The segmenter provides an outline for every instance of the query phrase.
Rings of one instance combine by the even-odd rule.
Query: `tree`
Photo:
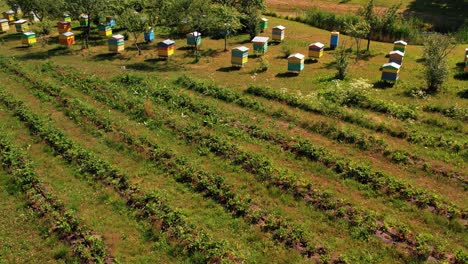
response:
[[[88,25],[84,28],[83,37],[83,42],[82,47],[86,49],[89,48],[89,39],[93,17],[97,17],[104,12],[113,5],[111,0],[68,0],[66,5],[70,11],[75,15],[73,16],[79,16],[80,14],[84,14],[88,15],[89,19]]]
[[[428,91],[433,92],[438,92],[447,78],[449,73],[449,69],[447,61],[447,57],[451,51],[455,48],[455,45],[453,39],[447,36],[442,35],[438,34],[432,34],[425,39],[424,44],[423,56],[424,62],[424,73],[426,82],[428,87]]]
[[[224,51],[227,51],[227,40],[230,35],[236,32],[242,28],[242,23],[241,25],[240,19],[242,16],[236,9],[230,6],[226,5],[217,4],[212,6],[213,14],[212,12],[213,18],[213,25],[221,29],[222,30],[225,42],[225,46]]]
[[[371,36],[374,31],[378,26],[379,20],[374,10],[374,0],[368,0],[368,1],[364,7],[359,10],[359,14],[364,18],[369,27],[369,29],[366,36],[368,42],[367,43],[367,51],[369,51],[370,47]]]
[[[337,70],[338,71],[336,77],[341,80],[344,80],[346,76],[349,64],[350,53],[346,47],[346,43],[344,41],[341,46],[337,49],[333,55],[335,60],[334,62],[334,66]]]
[[[49,34],[50,30],[52,26],[52,22],[47,20],[54,17],[61,15],[64,7],[64,0],[33,0],[35,1],[27,0],[8,0],[8,4],[11,6],[19,6],[25,14],[30,14],[28,13],[33,12],[40,22],[39,27],[43,34]]]
[[[149,21],[147,17],[143,14],[137,12],[133,9],[126,9],[119,17],[119,23],[125,28],[128,33],[132,34],[134,40],[134,44],[138,51],[139,56],[142,54],[140,46],[138,44],[138,39],[141,35],[146,29],[149,25]]]
[[[354,39],[356,46],[356,62],[360,59],[360,55],[361,43],[362,39],[368,36],[370,28],[368,23],[365,21],[359,21],[359,22],[355,24],[351,23],[346,25],[346,33]]]

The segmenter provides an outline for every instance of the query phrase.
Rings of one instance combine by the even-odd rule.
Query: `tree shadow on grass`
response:
[[[69,55],[73,53],[73,49],[72,51],[69,47],[64,46],[60,46],[46,51],[34,52],[25,54],[20,57],[21,59],[28,60],[41,60],[48,59],[55,56]],[[28,48],[26,47],[21,47],[22,48]],[[19,47],[17,47],[17,48],[21,48]]]
[[[101,53],[103,54],[98,54],[92,57],[91,59],[95,61],[109,61],[120,60],[125,59],[123,55],[118,53]]]
[[[217,71],[222,72],[227,72],[238,71],[242,68],[240,67],[233,66],[230,66],[226,67],[222,67],[217,69]]]
[[[319,61],[320,60],[316,59],[309,58],[305,60],[304,63],[307,64],[315,64],[319,62]]]
[[[465,20],[466,14],[466,10],[468,10],[468,1],[464,0],[414,0],[408,5],[408,9],[405,12],[406,15],[410,15],[412,13],[419,13],[418,18],[422,20],[435,26],[435,30],[445,32],[446,30],[455,29],[463,24]]]
[[[278,73],[276,76],[276,77],[281,78],[290,78],[299,76],[299,73],[295,72],[284,72],[282,73]]]
[[[376,82],[373,85],[374,88],[381,89],[385,89],[394,88],[392,87],[396,84],[394,83],[380,80]]]
[[[149,59],[142,62],[126,65],[126,68],[138,71],[155,72],[153,71],[166,72],[175,72],[184,71],[185,69],[183,66],[176,64],[166,60],[157,58],[158,59]]]
[[[0,42],[5,42],[16,41],[20,41],[21,37],[21,35],[17,33],[3,33],[1,34],[0,35]]]

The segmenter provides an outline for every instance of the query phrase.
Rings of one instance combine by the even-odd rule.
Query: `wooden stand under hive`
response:
[[[201,40],[202,40],[201,36],[202,34],[196,31],[194,32],[189,33],[186,35],[187,41],[187,45],[196,46],[202,45],[201,44]]]
[[[275,26],[272,30],[272,39],[273,41],[282,42],[284,40],[285,34],[285,27],[281,25],[277,25],[279,26]]]
[[[334,31],[331,32],[330,43],[330,48],[333,50],[337,48],[339,43],[340,32]]]
[[[4,33],[9,31],[10,27],[9,26],[9,21],[6,19],[0,19],[0,33]]]
[[[100,36],[103,36],[108,37],[112,35],[112,29],[110,25],[109,24],[105,24],[101,23],[98,27],[98,32]]]
[[[36,38],[36,34],[33,32],[23,32],[21,36],[22,44],[26,46],[33,46],[37,42]]]
[[[16,32],[21,33],[28,31],[29,27],[28,25],[28,21],[23,19],[21,19],[14,22],[16,30]]]
[[[269,37],[265,37],[257,36],[253,39],[252,40],[254,52],[261,53],[263,54],[267,52],[268,48],[268,43]]]
[[[61,34],[60,34],[59,38],[59,42],[62,46],[63,45],[67,46],[75,44],[75,38],[74,33],[70,32],[65,32]]]
[[[231,51],[231,62],[232,66],[237,66],[242,67],[246,65],[248,61],[248,58],[249,48],[248,48],[244,46],[238,46],[240,47],[233,48]]]
[[[389,62],[393,62],[398,64],[401,65],[402,65],[403,60],[404,56],[404,53],[398,50],[394,50],[389,53]]]
[[[288,58],[288,71],[291,72],[299,73],[303,71],[304,67],[304,63],[305,57],[304,55],[299,53],[297,53],[290,55]]]
[[[71,23],[69,22],[63,21],[59,21],[57,25],[59,33],[62,33],[71,31]]]
[[[158,52],[158,56],[163,58],[167,58],[171,57],[174,53],[175,49],[175,43],[173,40],[167,39],[163,41],[158,43],[157,46]]]
[[[124,51],[125,48],[124,43],[124,38],[122,35],[118,34],[119,35],[113,35],[108,41],[109,51],[116,53],[118,53]]]
[[[309,50],[308,54],[309,58],[318,59],[322,57],[323,56],[324,44],[320,43],[321,42],[317,42],[309,45]]]
[[[387,63],[382,66],[382,75],[381,80],[389,82],[396,82],[399,78],[399,74],[401,66],[399,64],[392,62],[388,63]]]

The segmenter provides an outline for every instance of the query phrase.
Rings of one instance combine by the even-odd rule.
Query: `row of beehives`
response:
[[[382,73],[381,80],[383,81],[392,82],[396,82],[399,78],[400,71],[406,51],[407,44],[404,40],[401,40],[394,42],[394,46],[393,50],[389,54],[389,62],[383,65],[382,68]]]

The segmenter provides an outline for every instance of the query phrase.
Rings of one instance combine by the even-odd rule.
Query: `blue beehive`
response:
[[[151,42],[155,39],[155,35],[154,30],[152,27],[150,28],[146,31],[144,33],[144,38],[146,42]]]
[[[332,49],[336,49],[337,45],[338,47],[340,33],[336,31],[332,31],[334,32],[331,32],[330,44],[330,48]]]
[[[112,26],[112,28],[116,26],[116,22],[114,17],[112,16],[106,16],[106,24],[108,24],[111,28]]]

